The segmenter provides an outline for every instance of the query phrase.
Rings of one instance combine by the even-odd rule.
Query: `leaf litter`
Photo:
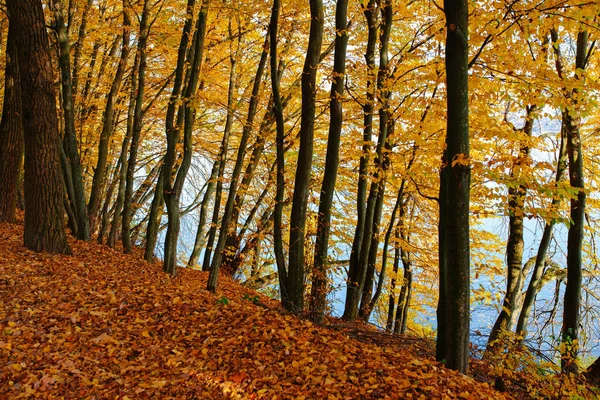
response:
[[[356,326],[331,328],[321,327],[283,312],[277,303],[225,277],[221,277],[217,296],[205,291],[207,273],[183,268],[175,279],[163,273],[160,264],[141,261],[141,251],[128,255],[95,243],[70,240],[73,256],[66,256],[32,252],[22,245],[23,228],[21,224],[1,223],[0,230],[0,363],[0,397],[9,399],[36,398],[142,399],[147,398],[254,399],[359,399],[384,398],[431,399],[435,398],[496,399],[511,398],[506,394],[495,391],[491,386],[447,369],[421,350],[415,352],[390,340],[380,343],[356,337]]]

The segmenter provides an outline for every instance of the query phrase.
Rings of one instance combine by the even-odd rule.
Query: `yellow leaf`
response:
[[[155,388],[160,389],[164,387],[166,385],[167,381],[165,380],[158,380],[160,381],[155,381],[152,383],[152,387]]]

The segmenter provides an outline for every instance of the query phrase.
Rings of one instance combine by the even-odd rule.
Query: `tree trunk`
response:
[[[516,333],[521,336],[523,340],[526,338],[528,321],[537,294],[541,288],[541,284],[548,251],[553,234],[556,219],[552,219],[550,222],[546,222],[537,253],[535,263],[530,281],[525,296],[520,314],[517,322]],[[565,119],[563,118],[559,151],[557,158],[558,162],[555,181],[557,184],[562,180],[567,167],[566,138],[566,134]],[[560,203],[560,197],[553,197],[551,205],[551,209],[557,209]]]
[[[285,131],[282,102],[279,90],[278,59],[277,47],[278,29],[278,23],[280,7],[280,0],[274,0],[269,27],[270,43],[270,73],[272,86],[273,100],[273,113],[275,117],[276,125],[276,189],[275,204],[273,216],[274,225],[273,230],[274,250],[277,267],[281,300],[282,304],[289,304],[287,269],[283,249],[283,209],[284,203],[285,181],[284,137]]]
[[[56,93],[53,84],[52,67],[48,37],[45,26],[43,8],[40,0],[7,0],[6,5],[15,29],[15,38],[21,80],[22,108],[25,148],[25,216],[24,243],[26,247],[35,251],[44,251],[69,254],[70,250],[67,242],[64,221],[64,190],[60,167],[59,152],[60,142],[56,109]]]
[[[172,177],[174,173],[174,164],[176,157],[176,147],[179,141],[179,130],[175,129],[167,133],[167,153],[165,157],[164,172],[164,197],[168,215],[167,230],[165,240],[164,261],[163,270],[173,276],[176,276],[177,260],[177,243],[180,225],[179,201],[187,173],[191,164],[192,150],[192,133],[195,120],[195,107],[193,103],[198,87],[204,49],[204,43],[207,26],[208,1],[204,1],[198,14],[196,27],[189,56],[190,69],[187,73],[187,80],[183,88],[183,111],[184,115],[183,136],[183,156],[180,166],[176,170],[174,183]]]
[[[131,143],[129,149],[129,158],[127,163],[124,200],[122,216],[122,237],[123,249],[125,253],[131,253],[132,247],[131,236],[131,224],[135,210],[132,201],[134,182],[134,175],[137,162],[137,157],[142,127],[144,93],[145,89],[145,78],[147,62],[147,41],[149,33],[149,0],[144,0],[140,23],[140,35],[138,41],[137,52],[136,56],[139,61],[137,75],[137,79],[134,111],[133,116],[133,126],[131,139]]]
[[[347,16],[348,0],[338,0],[336,4],[336,15],[335,22],[337,34],[335,40],[335,51],[333,73],[333,80],[331,85],[330,106],[330,121],[324,174],[320,196],[314,259],[313,276],[311,296],[311,311],[313,320],[318,323],[322,323],[326,306],[327,286],[327,258],[330,232],[331,212],[339,162],[339,151],[343,118],[342,102],[344,91],[344,86],[346,63],[346,53],[348,38],[348,27]]]
[[[70,197],[77,222],[77,238],[83,240],[90,240],[90,229],[89,220],[86,207],[85,190],[83,182],[83,176],[78,147],[75,126],[74,101],[72,88],[70,50],[70,45],[67,28],[64,20],[62,0],[53,0],[54,14],[54,26],[57,33],[59,48],[59,65],[61,73],[62,101],[62,105],[64,117],[64,141],[65,151],[70,167],[71,175],[64,178],[72,181],[74,190],[73,197]]]
[[[24,139],[23,122],[21,114],[22,109],[19,70],[17,56],[18,49],[16,43],[16,28],[13,22],[9,24],[6,54],[4,96],[2,115],[2,119],[0,123],[0,222],[15,222],[15,215],[23,155]]]
[[[355,291],[359,283],[359,270],[358,265],[365,228],[367,196],[368,166],[369,157],[371,150],[370,142],[372,141],[374,101],[375,97],[374,88],[375,88],[373,75],[376,68],[375,63],[375,53],[379,30],[378,17],[378,1],[374,0],[369,0],[368,4],[364,7],[363,12],[367,22],[368,28],[368,37],[365,55],[367,70],[366,102],[363,106],[363,120],[364,124],[362,154],[360,158],[359,165],[357,192],[357,221],[352,248],[348,273],[348,283],[346,297],[347,302],[349,295],[355,297],[357,296],[349,293]],[[347,314],[344,310],[344,318],[351,319],[350,308]]]
[[[392,93],[386,85],[389,74],[389,60],[388,49],[393,19],[393,9],[391,0],[384,0],[381,7],[382,23],[382,30],[380,36],[379,61],[379,69],[377,77],[377,88],[379,92],[379,131],[375,163],[375,170],[370,188],[365,215],[363,236],[358,255],[358,261],[355,265],[354,270],[356,281],[350,281],[347,292],[343,319],[352,320],[358,318],[359,306],[367,278],[369,259],[373,259],[371,249],[378,226],[378,221],[380,213],[375,211],[380,207],[385,186],[385,176],[388,162],[384,152],[388,145],[388,139],[389,129],[392,125],[389,117],[389,100]]]
[[[221,200],[223,189],[223,181],[229,146],[229,141],[234,111],[233,102],[236,86],[236,71],[238,58],[240,51],[240,44],[241,34],[238,38],[238,44],[235,56],[230,46],[230,70],[226,120],[218,158],[215,162],[217,169],[215,197],[213,208],[213,213],[211,226],[209,230],[208,240],[204,255],[203,265],[202,269],[206,271],[210,269],[210,262],[215,239],[217,226],[220,218]],[[229,33],[232,37],[231,26],[231,20],[229,23]]]
[[[396,244],[394,252],[393,274],[391,279],[389,292],[388,309],[388,314],[386,324],[386,332],[391,333],[393,328],[395,318],[395,314],[394,312],[396,304],[395,293],[396,283],[399,270],[399,265],[401,256],[400,247]],[[401,214],[398,224],[395,229],[395,237],[397,241],[400,239],[400,232],[402,221],[402,216]]]
[[[123,35],[121,53],[119,63],[109,93],[107,94],[104,114],[102,120],[102,128],[98,148],[98,157],[96,166],[94,173],[88,206],[88,213],[90,220],[90,230],[93,232],[97,224],[98,213],[102,197],[106,183],[106,172],[108,159],[109,141],[113,133],[115,126],[115,104],[117,100],[130,52],[130,31],[131,23],[126,3],[127,2],[123,1]]]
[[[570,202],[570,216],[571,224],[569,228],[567,244],[567,281],[564,299],[563,323],[561,332],[563,348],[561,356],[561,365],[563,372],[578,372],[577,360],[579,347],[578,340],[582,283],[582,250],[584,235],[585,211],[586,196],[584,181],[583,157],[580,131],[581,117],[578,111],[578,88],[574,88],[570,97],[573,103],[572,107],[566,108],[566,125],[567,150],[569,161],[569,181],[572,188],[577,189],[576,197],[572,198]],[[576,66],[576,80],[583,80],[581,73],[586,65],[588,42],[588,31],[580,31],[577,38]]]
[[[284,305],[286,310],[296,313],[302,312],[304,308],[305,251],[304,246],[308,196],[310,191],[310,182],[313,154],[313,147],[316,101],[316,78],[323,37],[324,15],[322,0],[309,0],[311,18],[309,40],[302,76],[302,106],[301,123],[299,135],[300,141],[296,169],[290,223],[288,280],[287,289],[290,303]]]
[[[228,196],[221,222],[219,237],[211,265],[211,269],[208,281],[207,288],[210,292],[215,292],[218,278],[219,271],[224,255],[225,245],[229,232],[233,211],[237,189],[245,157],[247,142],[252,131],[254,118],[257,112],[261,82],[265,67],[268,55],[263,50],[256,73],[246,121],[243,127],[235,163],[230,182]]]
[[[583,375],[584,375],[588,382],[597,387],[600,387],[600,357],[599,357],[587,368]]]
[[[438,309],[438,333],[436,354],[439,361],[445,361],[447,367],[467,374],[469,357],[470,279],[469,206],[470,184],[468,107],[468,2],[464,0],[444,0],[447,29],[446,49],[447,121],[446,147],[443,156],[440,177],[440,218],[439,247],[440,291]]]
[[[525,212],[524,208],[527,191],[526,178],[521,170],[529,164],[530,152],[529,141],[532,136],[535,106],[526,106],[526,120],[523,128],[519,130],[514,129],[516,133],[523,134],[517,158],[511,172],[511,179],[521,183],[516,186],[509,186],[508,195],[509,230],[507,244],[507,287],[501,310],[491,331],[488,342],[487,348],[492,351],[495,343],[501,336],[502,332],[510,332],[512,328],[512,322],[514,318],[514,314],[518,312],[519,302],[524,279],[522,266],[523,262],[524,239],[523,237]]]

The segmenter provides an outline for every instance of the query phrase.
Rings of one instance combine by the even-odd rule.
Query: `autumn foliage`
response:
[[[278,304],[227,279],[220,280],[219,294],[215,295],[203,290],[207,274],[199,271],[185,270],[175,279],[161,272],[161,266],[139,260],[139,254],[129,255],[92,243],[71,240],[73,257],[31,252],[22,246],[22,225],[0,224],[0,293],[3,299],[0,311],[1,336],[0,341],[0,398],[16,398],[65,396],[69,398],[357,398],[506,398],[489,386],[444,368],[429,357],[417,356],[393,343],[383,347],[350,338],[347,330],[326,329],[282,312]]]

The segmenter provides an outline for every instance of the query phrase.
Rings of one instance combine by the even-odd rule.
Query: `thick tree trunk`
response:
[[[332,204],[338,170],[339,158],[339,151],[343,119],[342,101],[344,92],[344,87],[346,63],[346,53],[348,38],[348,27],[347,16],[348,0],[338,0],[336,4],[336,15],[335,22],[337,34],[335,40],[335,51],[333,73],[333,80],[331,85],[330,106],[330,123],[324,173],[320,196],[314,259],[311,299],[311,311],[313,320],[318,323],[322,323],[326,306],[327,286],[327,258],[329,242]]]
[[[52,66],[48,39],[41,0],[8,0],[6,3],[12,24],[17,28],[15,32],[21,81],[23,127],[25,134],[25,216],[24,243],[26,247],[35,251],[45,251],[69,254],[70,250],[67,242],[64,221],[64,190],[60,167],[59,152],[60,142],[58,128],[58,119],[56,111],[56,93],[53,85]]]
[[[65,179],[71,179],[74,191],[70,200],[73,205],[78,228],[77,231],[77,238],[83,240],[90,240],[90,229],[89,220],[86,207],[85,190],[83,182],[83,175],[78,148],[75,126],[75,121],[73,89],[71,75],[70,45],[67,28],[64,19],[62,0],[53,0],[54,14],[54,26],[57,33],[59,48],[59,65],[61,73],[62,103],[64,122],[64,143],[65,151],[70,167],[70,176],[65,176]]]
[[[464,0],[445,0],[444,4],[447,31],[446,48],[447,122],[446,147],[443,156],[440,177],[440,226],[439,239],[440,257],[439,261],[440,277],[440,291],[438,309],[438,320],[437,357],[439,361],[444,360],[447,367],[466,373],[469,359],[470,278],[469,206],[470,184],[468,106],[468,2]]]
[[[0,222],[15,222],[15,215],[23,156],[24,140],[23,122],[21,114],[21,93],[19,71],[17,56],[18,49],[16,44],[15,29],[14,23],[10,23],[7,42],[5,73],[4,96],[2,118],[0,125]]]

